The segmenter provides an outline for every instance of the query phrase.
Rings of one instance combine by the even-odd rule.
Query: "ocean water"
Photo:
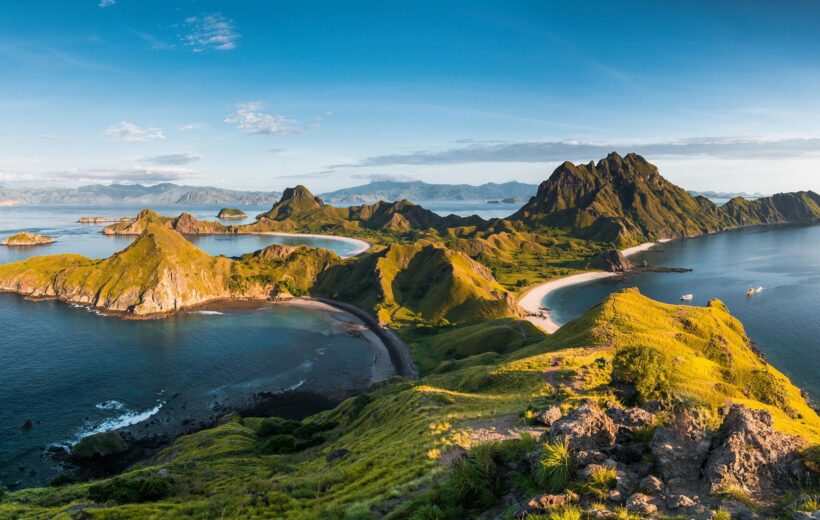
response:
[[[341,316],[307,308],[287,306],[181,313],[162,320],[133,321],[99,316],[88,310],[53,301],[31,302],[12,294],[0,294],[0,435],[0,483],[28,486],[47,483],[60,469],[45,453],[47,446],[70,444],[89,434],[142,422],[152,418],[190,418],[195,421],[216,412],[219,405],[239,405],[256,392],[279,392],[298,389],[335,399],[339,394],[362,391],[370,384],[377,350],[371,343],[347,330]],[[20,427],[30,419],[34,427],[27,431]]]
[[[80,224],[76,222],[82,217],[96,216],[113,217],[133,217],[144,207],[138,206],[113,205],[109,206],[24,206],[0,207],[0,237],[5,237],[21,231],[28,231],[56,238],[55,243],[43,246],[19,248],[0,247],[0,264],[24,259],[36,255],[74,253],[93,258],[104,258],[127,247],[136,237],[130,236],[105,236],[101,231],[107,224],[96,225]],[[188,237],[190,241],[211,255],[237,256],[262,249],[272,244],[306,245],[330,249],[344,258],[356,252],[357,244],[321,237],[294,237],[263,235],[206,235]],[[150,208],[165,216],[177,216],[185,210],[200,220],[214,220],[221,206],[200,205],[196,206],[166,205],[155,205]],[[227,224],[239,224],[253,222],[256,215],[270,209],[266,206],[241,207],[250,218],[243,220],[222,221]]]
[[[777,226],[748,228],[665,243],[630,257],[634,264],[646,260],[653,266],[692,268],[690,273],[640,273],[622,281],[605,279],[565,288],[547,296],[542,304],[550,308],[553,318],[561,324],[578,317],[609,294],[627,287],[638,287],[643,294],[662,302],[703,306],[712,298],[722,299],[733,315],[742,321],[750,338],[757,343],[771,363],[789,376],[795,384],[820,399],[820,225],[810,226]],[[745,295],[749,287],[764,287],[763,291],[751,297]],[[680,296],[692,293],[695,300],[681,303]]]

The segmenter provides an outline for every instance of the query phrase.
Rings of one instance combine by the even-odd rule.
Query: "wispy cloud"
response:
[[[185,26],[189,32],[181,36],[182,41],[195,52],[200,52],[210,49],[224,51],[236,49],[240,34],[236,31],[234,21],[217,12],[205,15],[190,17],[185,20]]]
[[[396,182],[404,182],[418,180],[418,179],[408,175],[394,174],[353,174],[351,178],[368,180],[370,182],[385,182],[389,181]]]
[[[152,34],[139,31],[135,30],[130,31],[137,36],[149,45],[152,50],[166,50],[174,48],[174,44],[168,42]]]
[[[187,179],[195,175],[195,172],[188,169],[176,167],[142,166],[137,165],[129,168],[72,168],[56,171],[36,172],[0,171],[0,181],[22,183],[58,183],[62,185],[89,183],[138,183],[147,184],[176,181]]]
[[[302,125],[296,120],[286,116],[269,114],[262,111],[265,107],[263,103],[255,101],[239,104],[234,112],[225,118],[224,122],[235,126],[246,134],[254,134],[271,135],[293,133],[300,133],[319,126],[322,120],[321,116],[312,118],[307,125]]]
[[[165,136],[162,129],[153,127],[143,128],[131,123],[124,121],[111,126],[104,131],[104,135],[108,136],[110,139],[115,140],[134,143],[139,143],[157,140],[164,140]]]
[[[178,166],[190,164],[200,161],[203,157],[201,155],[193,153],[178,153],[176,154],[169,154],[143,158],[140,162],[148,163],[158,165],[174,165]]]
[[[99,4],[98,5],[99,7],[104,8],[109,7],[116,4],[116,0],[100,0]]]
[[[177,131],[182,133],[187,132],[201,128],[203,126],[199,123],[190,123],[188,124],[184,124],[177,128]]]
[[[472,163],[513,162],[532,163],[571,160],[591,160],[599,158],[613,151],[625,153],[634,151],[651,158],[664,157],[708,157],[722,159],[779,159],[820,154],[820,137],[789,137],[729,136],[717,137],[687,138],[662,142],[589,142],[570,140],[530,142],[495,142],[479,143],[439,150],[422,150],[405,153],[379,155],[366,158],[357,163],[338,165],[332,167],[362,167],[404,165],[439,165]]]

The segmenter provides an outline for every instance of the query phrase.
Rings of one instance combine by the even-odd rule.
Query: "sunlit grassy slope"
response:
[[[432,342],[412,337],[417,354],[433,363],[440,350],[450,348],[468,357],[438,366],[437,370],[416,382],[399,381],[384,385],[309,419],[308,423],[336,422],[320,445],[289,455],[264,455],[265,440],[259,433],[261,419],[230,418],[221,426],[182,438],[147,465],[119,477],[123,483],[151,477],[173,482],[166,497],[155,502],[83,507],[93,518],[313,518],[324,515],[370,511],[382,515],[398,510],[405,499],[424,489],[443,469],[442,459],[455,444],[466,447],[476,444],[475,428],[518,416],[528,407],[555,403],[567,408],[588,397],[602,402],[616,398],[609,384],[612,358],[619,349],[635,345],[655,346],[674,358],[669,379],[673,382],[672,399],[686,401],[692,406],[718,406],[729,400],[771,410],[778,430],[802,435],[814,444],[820,442],[820,419],[807,405],[798,391],[783,375],[759,359],[752,351],[741,324],[717,301],[702,308],[668,305],[652,301],[631,289],[613,295],[554,335],[540,338],[512,319],[453,329]],[[67,519],[73,505],[90,503],[88,484],[19,491],[0,504],[0,512],[10,517],[31,518],[47,515]],[[505,354],[494,354],[491,346],[500,336],[509,340],[521,331],[529,337],[522,347]],[[341,448],[349,453],[329,462],[327,456]]]

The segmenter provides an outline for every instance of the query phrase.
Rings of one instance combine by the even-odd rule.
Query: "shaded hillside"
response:
[[[662,177],[655,166],[636,154],[629,154],[624,157],[612,152],[606,158],[594,163],[575,165],[567,161],[557,168],[546,182],[541,183],[537,195],[509,219],[523,221],[532,226],[549,226],[569,230],[578,236],[598,241],[611,242],[623,245],[658,239],[692,235],[714,231],[721,228],[720,218],[711,211],[716,206],[703,197],[695,198]]]
[[[440,519],[491,517],[500,511],[526,510],[529,500],[547,493],[561,493],[568,486],[577,493],[569,500],[590,515],[616,518],[617,504],[605,498],[616,485],[629,498],[645,476],[658,475],[661,491],[648,499],[666,509],[679,495],[664,496],[666,487],[687,484],[685,469],[693,467],[701,506],[707,511],[737,506],[736,495],[752,504],[762,498],[736,487],[732,494],[710,493],[710,485],[727,481],[753,485],[770,482],[781,464],[758,439],[789,440],[781,446],[792,450],[801,444],[777,433],[798,434],[815,445],[820,439],[820,419],[785,377],[753,354],[742,326],[717,301],[704,308],[660,304],[631,291],[615,294],[556,334],[531,344],[538,336],[525,332],[524,347],[506,355],[487,351],[500,329],[516,332],[517,324],[511,320],[449,330],[446,338],[463,354],[478,354],[449,362],[418,382],[399,381],[381,386],[293,426],[274,419],[227,417],[218,426],[181,438],[149,462],[116,478],[12,493],[0,504],[0,512],[21,519],[87,513],[92,517],[144,518],[154,516],[197,518],[225,517],[272,518],[417,518],[420,510]],[[558,431],[590,409],[606,408],[606,413],[591,411],[598,422],[568,433],[572,442],[600,443],[619,469],[609,485],[586,481],[578,452],[571,452],[569,479],[556,488],[538,478],[537,468],[547,446],[536,439],[550,436],[549,426],[526,419],[548,409],[561,418]],[[617,359],[632,347],[658,345],[675,361],[662,366],[661,379],[671,382],[668,402],[653,414],[620,401],[619,385],[612,384]],[[735,442],[724,442],[734,423],[725,423],[718,408],[728,401],[771,413],[775,432],[763,420],[752,424],[757,428]],[[724,475],[715,469],[724,453],[736,445],[739,463]],[[303,432],[321,431],[293,452],[276,448],[299,441]],[[663,446],[682,441],[678,459],[664,456]],[[794,452],[776,453],[797,467]],[[770,384],[747,387],[747,383],[765,377]],[[688,517],[688,509],[676,505],[675,515]],[[789,478],[781,477],[776,486],[794,485]],[[125,494],[148,487],[159,492]],[[431,348],[445,354],[445,343]],[[694,416],[701,422],[689,426]]]
[[[527,184],[517,182],[497,183],[487,183],[480,185],[458,184],[432,184],[420,181],[375,181],[365,185],[342,189],[322,194],[322,199],[332,204],[366,204],[381,201],[392,202],[402,200],[425,201],[471,201],[513,199],[523,201],[528,199],[537,191],[537,185]]]
[[[656,167],[637,154],[631,153],[623,157],[614,152],[596,163],[580,164],[564,163],[555,170],[548,180],[540,185],[537,195],[510,218],[536,228],[546,226],[562,229],[578,237],[625,246],[652,240],[690,236],[739,226],[778,223],[810,223],[820,220],[820,208],[817,194],[810,192],[777,195],[752,201],[736,198],[720,208],[704,197],[693,197],[684,190],[663,178]]]
[[[421,241],[411,245],[395,244],[376,252],[364,255],[358,259],[327,271],[318,278],[315,291],[326,296],[352,303],[375,314],[382,323],[469,323],[517,314],[517,307],[513,298],[494,279],[489,269],[461,253],[450,250],[439,244]]]

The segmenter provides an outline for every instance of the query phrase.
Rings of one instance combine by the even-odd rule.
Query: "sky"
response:
[[[542,182],[562,161],[589,162],[612,152],[637,152],[659,167],[663,175],[687,189],[770,193],[820,187],[820,3],[807,1],[608,1],[592,2],[499,1],[137,0],[6,0],[0,18],[0,185],[9,187],[168,182],[239,189],[276,190],[302,182],[316,193],[386,179],[441,183]]]

